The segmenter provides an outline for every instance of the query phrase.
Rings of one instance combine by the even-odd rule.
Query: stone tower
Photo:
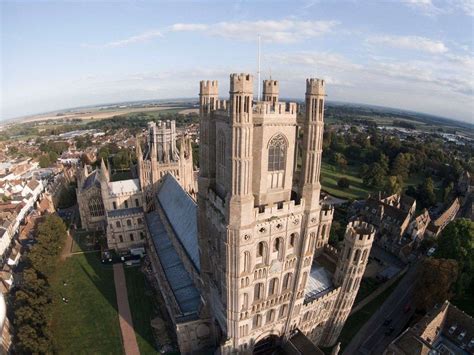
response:
[[[264,80],[263,83],[263,101],[267,101],[272,103],[275,104],[278,102],[279,94],[279,85],[278,81],[274,80]]]
[[[320,295],[309,300],[306,289],[308,283],[317,273],[313,272],[315,251],[326,248],[334,209],[320,202],[319,174],[321,159],[324,95],[324,80],[312,79],[307,81],[307,107],[305,116],[299,120],[297,104],[278,101],[279,85],[275,80],[264,81],[264,101],[258,102],[253,101],[253,77],[248,74],[231,74],[230,80],[229,102],[218,100],[218,83],[214,81],[202,81],[200,85],[200,158],[201,166],[197,201],[202,290],[208,311],[214,321],[221,353],[242,353],[257,352],[284,343],[303,320],[300,316],[303,309],[309,311],[323,304]],[[300,128],[304,135],[302,151],[302,175],[295,174],[295,153],[299,143],[297,139]],[[338,293],[328,282],[323,293],[310,289],[311,294],[324,295],[324,303],[334,300]],[[315,317],[303,330],[308,333],[325,323]]]
[[[334,305],[334,311],[325,329],[322,341],[322,345],[329,346],[334,345],[351,310],[359,288],[368,260],[375,234],[375,228],[371,225],[360,220],[355,220],[348,224],[345,232],[344,245],[339,258],[334,278],[335,285],[340,287],[341,289]]]

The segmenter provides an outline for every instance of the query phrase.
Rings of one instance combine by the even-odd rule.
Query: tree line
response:
[[[67,229],[63,221],[57,215],[47,215],[44,220],[38,225],[36,241],[22,262],[23,270],[21,276],[21,281],[12,293],[15,352],[29,354],[53,353],[52,337],[49,325],[50,321],[50,309],[52,302],[52,296],[50,286],[50,279],[57,264],[57,260],[66,237]]]
[[[324,134],[323,148],[324,152],[323,159],[327,162],[335,165],[344,170],[347,165],[360,166],[360,176],[365,186],[390,193],[400,193],[409,179],[421,180],[417,186],[408,188],[405,193],[418,199],[421,207],[428,207],[436,202],[433,179],[441,181],[445,192],[443,196],[447,199],[454,185],[464,170],[474,171],[470,157],[474,156],[473,147],[457,147],[449,146],[440,139],[434,136],[426,136],[423,141],[409,137],[402,142],[398,137],[382,134],[377,129],[368,127],[364,132],[353,126],[349,131],[341,134],[332,129],[327,130]],[[347,180],[339,184],[342,188],[347,187]]]

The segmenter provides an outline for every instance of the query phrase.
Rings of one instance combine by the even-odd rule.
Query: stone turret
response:
[[[279,82],[275,80],[264,80],[263,83],[263,100],[266,101],[271,102],[275,105],[278,101],[279,95]]]
[[[334,282],[335,286],[340,287],[340,292],[334,306],[334,311],[327,324],[322,341],[323,346],[332,346],[334,345],[351,310],[359,288],[368,261],[368,257],[375,237],[375,228],[371,225],[361,220],[354,220],[348,224],[346,229],[343,248],[340,254],[334,278]]]
[[[216,109],[218,102],[218,80],[208,81],[210,80],[204,81],[204,80],[200,82],[200,114],[207,113]]]
[[[229,215],[229,220],[234,219],[236,224],[245,224],[252,220],[253,216],[252,174],[253,156],[252,143],[253,145],[253,126],[252,111],[253,89],[253,76],[249,74],[234,74],[230,75],[230,107],[229,117],[231,129],[231,157],[232,163],[231,177],[227,187],[231,202],[231,209]]]
[[[308,210],[317,208],[319,205],[320,187],[320,172],[324,123],[324,103],[325,97],[324,84],[324,80],[311,78],[306,80],[306,90],[305,99],[306,109],[303,128],[302,163],[302,169],[300,179],[300,192],[306,201],[306,206]]]

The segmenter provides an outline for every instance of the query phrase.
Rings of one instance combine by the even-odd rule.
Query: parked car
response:
[[[389,325],[392,321],[392,319],[390,318],[385,318],[385,319],[383,323],[384,327],[385,326]]]
[[[385,332],[386,337],[387,336],[391,335],[394,331],[394,327],[392,327],[388,328]]]

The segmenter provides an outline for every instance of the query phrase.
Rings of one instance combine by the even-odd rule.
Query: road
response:
[[[379,309],[360,330],[345,349],[343,353],[348,355],[357,354],[373,354],[375,355],[382,354],[390,342],[398,336],[405,328],[414,311],[413,300],[413,292],[415,287],[415,283],[418,264],[411,266],[395,289]],[[384,335],[390,326],[395,328],[391,335]],[[383,325],[385,319],[391,319],[390,325],[385,326]],[[405,312],[405,308],[407,304],[412,305],[410,311]]]

